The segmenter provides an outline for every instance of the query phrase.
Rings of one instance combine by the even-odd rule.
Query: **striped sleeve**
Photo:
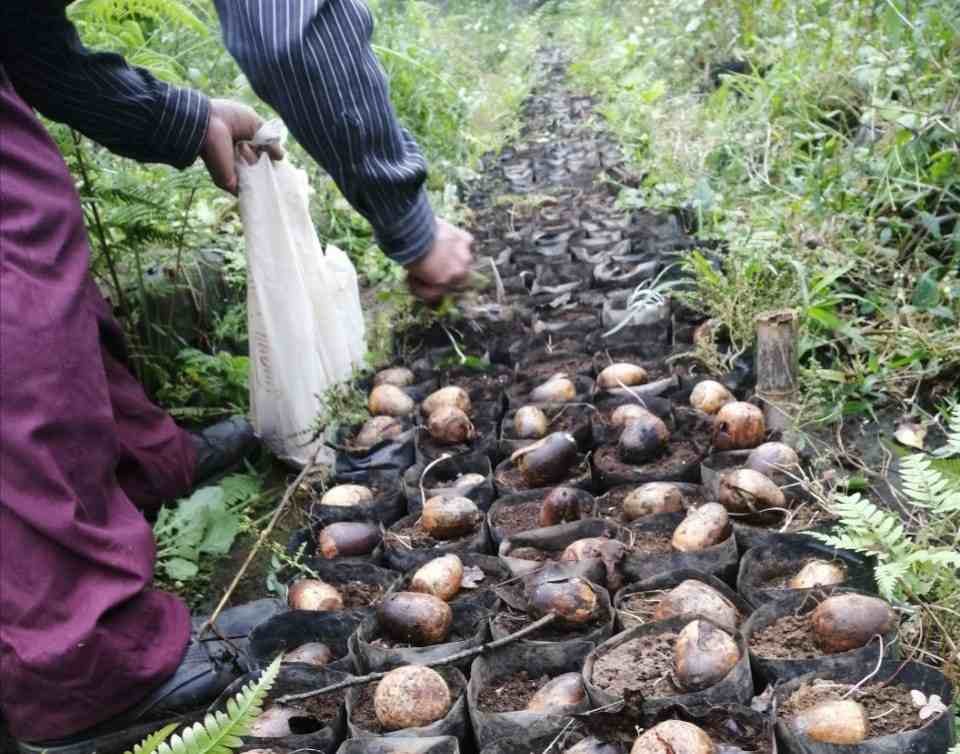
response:
[[[88,51],[83,45],[63,9],[55,4],[13,2],[4,15],[4,50],[2,62],[19,95],[34,108],[50,119],[70,126],[114,152],[144,162],[160,162],[183,168],[195,162],[205,137],[210,109],[208,98],[194,91],[162,82],[143,69],[131,67],[119,55]]]
[[[424,255],[433,243],[436,223],[424,187],[427,171],[425,160],[411,135],[400,126],[390,102],[386,78],[369,45],[374,25],[370,12],[360,0],[215,0],[226,43],[258,94],[281,115],[293,135],[329,173],[352,206],[371,223],[382,250],[400,264],[409,264]]]

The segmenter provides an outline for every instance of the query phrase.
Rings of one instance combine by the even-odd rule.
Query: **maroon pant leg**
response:
[[[14,736],[32,741],[64,736],[110,718],[138,701],[173,672],[182,657],[190,632],[189,612],[176,597],[150,589],[155,552],[151,529],[117,481],[116,468],[124,446],[115,415],[109,367],[104,363],[98,321],[103,301],[94,296],[88,272],[89,252],[80,205],[70,176],[56,148],[35,116],[13,91],[0,66],[0,706]]]
[[[153,512],[165,503],[170,503],[189,492],[192,486],[195,463],[195,448],[188,434],[177,426],[167,412],[153,404],[146,396],[142,387],[128,369],[122,331],[112,314],[109,307],[91,281],[91,298],[98,302],[98,321],[104,368],[107,378],[119,449],[116,473],[121,488],[140,509]]]

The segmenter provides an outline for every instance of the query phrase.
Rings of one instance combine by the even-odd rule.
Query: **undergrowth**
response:
[[[686,302],[723,323],[732,352],[751,347],[755,314],[789,305],[801,313],[801,354],[807,419],[827,421],[871,412],[884,403],[911,404],[918,396],[933,404],[952,393],[960,377],[960,341],[955,336],[960,318],[960,154],[957,149],[960,100],[960,8],[943,0],[825,3],[813,0],[712,3],[701,0],[660,0],[643,4],[612,4],[599,0],[580,0],[555,6],[557,36],[574,48],[572,73],[579,88],[598,94],[601,111],[646,175],[641,191],[629,193],[632,202],[649,207],[689,205],[699,217],[701,237],[721,240],[726,250],[719,270],[695,255],[685,263],[698,283]]]

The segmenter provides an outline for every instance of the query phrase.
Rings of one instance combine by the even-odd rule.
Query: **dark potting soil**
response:
[[[383,635],[369,642],[373,646],[385,649],[405,649],[423,646],[400,641],[396,641],[389,636]],[[461,633],[456,631],[452,631],[441,644],[444,644],[467,641],[475,637],[473,633]],[[435,645],[425,645],[428,646],[437,646]]]
[[[627,641],[597,658],[594,666],[592,681],[594,685],[618,697],[624,697],[625,692],[638,692],[645,698],[660,698],[683,693],[672,681],[674,645],[678,635],[672,631],[660,634],[640,637]]]
[[[595,629],[600,622],[607,619],[607,614],[602,617],[581,625],[575,628],[551,624],[525,636],[523,640],[553,642],[574,639]],[[535,620],[525,613],[503,605],[500,611],[493,619],[494,625],[505,634],[515,633]]]
[[[515,505],[500,507],[493,518],[494,526],[503,532],[504,536],[508,537],[515,533],[528,531],[540,527],[539,519],[542,500],[534,500]]]
[[[482,430],[478,429],[476,437],[469,442],[453,444],[437,442],[428,432],[421,432],[419,441],[422,454],[427,458],[432,459],[438,458],[444,454],[457,455],[468,453],[475,448],[482,444],[485,439]]]
[[[670,590],[657,590],[653,591],[635,593],[623,600],[618,608],[621,614],[621,622],[626,629],[639,625],[643,625],[654,620],[654,614],[662,597]]]
[[[522,474],[516,466],[511,465],[498,471],[495,476],[495,481],[498,487],[502,490],[511,490],[524,491],[531,488],[524,479]],[[563,479],[557,481],[550,486],[560,486],[568,483],[580,477],[584,470],[582,464],[578,463],[575,467],[571,468],[569,474]]]
[[[414,524],[398,529],[389,531],[385,538],[386,542],[393,539],[393,543],[399,549],[406,547],[413,549],[425,549],[468,541],[476,535],[476,529],[461,537],[448,540],[439,540],[434,538],[423,529],[418,518]]]
[[[627,464],[620,459],[617,445],[613,444],[604,446],[596,450],[594,458],[597,467],[609,474],[627,475],[639,473],[656,474],[665,474],[689,465],[698,460],[702,455],[697,445],[691,440],[679,438],[670,441],[666,453],[652,460],[642,464]]]
[[[346,690],[344,689],[320,696],[307,699],[297,705],[303,711],[316,720],[326,723],[336,718],[337,715],[344,702]]]
[[[621,528],[618,532],[618,540],[624,544],[629,551],[643,555],[672,552],[672,533],[661,531],[638,531],[627,528]]]
[[[538,385],[557,374],[565,374],[569,379],[574,379],[576,375],[589,373],[592,368],[592,358],[587,356],[573,356],[566,359],[553,360],[531,364],[525,364],[523,372],[524,378],[531,390]],[[549,319],[556,319],[554,316]]]
[[[720,708],[709,711],[705,716],[689,719],[708,734],[714,743],[732,747],[745,753],[770,754],[774,752],[771,731],[761,724],[751,724],[736,716],[729,713]]]
[[[872,738],[900,733],[921,728],[936,718],[936,716],[921,721],[918,710],[914,705],[908,688],[898,684],[884,686],[881,681],[865,685],[850,697],[864,706],[869,721],[868,738]],[[800,686],[784,703],[779,713],[780,717],[788,720],[797,714],[822,702],[840,700],[847,694],[851,686],[822,680],[814,680]]]
[[[499,400],[505,388],[509,386],[512,380],[509,373],[501,373],[497,375],[480,373],[453,377],[447,384],[458,386],[468,392],[474,402],[486,402]]]
[[[750,639],[749,648],[756,656],[773,659],[792,659],[796,660],[822,657],[825,653],[815,644],[809,613],[801,616],[788,615],[780,618],[768,626],[753,633]]]
[[[351,581],[334,584],[342,597],[345,608],[357,608],[375,605],[380,602],[385,592],[385,587],[378,584],[370,584],[358,581]]]
[[[522,547],[511,550],[506,557],[510,557],[525,560],[540,562],[556,561],[562,556],[562,551],[549,551],[527,546],[529,547]]]
[[[520,671],[511,675],[495,679],[482,689],[478,697],[479,709],[489,713],[500,713],[524,710],[535,693],[551,679],[547,674],[537,678],[531,678],[526,671]]]

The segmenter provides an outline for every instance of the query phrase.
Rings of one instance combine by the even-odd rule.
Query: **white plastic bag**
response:
[[[351,376],[354,367],[361,365],[365,352],[364,324],[355,269],[345,253],[332,245],[322,248],[310,217],[307,173],[291,165],[287,159],[275,162],[264,153],[254,166],[238,158],[239,202],[246,244],[250,357],[250,400],[253,425],[272,453],[300,467],[311,459],[320,440],[310,442],[326,389]],[[273,120],[258,131],[254,145],[283,140],[283,125]],[[317,460],[332,464],[332,451],[322,448]]]

